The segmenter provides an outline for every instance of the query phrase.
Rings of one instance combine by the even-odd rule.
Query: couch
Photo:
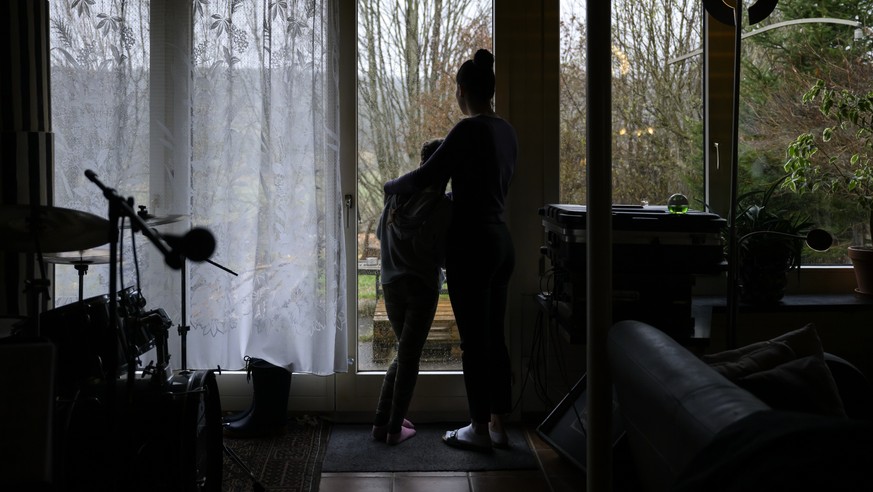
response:
[[[850,490],[873,490],[873,394],[865,378],[847,362],[823,351],[814,326],[809,325],[772,340],[717,354],[697,356],[661,331],[642,322],[629,320],[616,323],[608,335],[608,349],[619,425],[623,426],[627,451],[639,489],[651,491]]]

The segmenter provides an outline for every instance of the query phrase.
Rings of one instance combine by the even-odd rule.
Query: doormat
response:
[[[514,470],[538,469],[537,462],[528,443],[522,427],[508,426],[509,449],[495,449],[491,454],[457,449],[446,445],[442,440],[442,436],[446,431],[463,427],[466,423],[438,423],[416,424],[416,436],[395,446],[373,440],[370,433],[372,428],[371,424],[337,424],[332,424],[322,469],[323,472],[408,472]]]

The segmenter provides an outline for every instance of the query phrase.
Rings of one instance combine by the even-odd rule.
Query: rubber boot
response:
[[[227,423],[224,428],[224,436],[230,438],[248,438],[282,434],[285,430],[287,419],[287,404],[290,390],[291,372],[281,367],[269,363],[261,359],[252,358],[249,363],[253,388],[253,400],[248,413],[233,421]]]
[[[250,406],[246,410],[233,414],[222,417],[223,426],[227,426],[229,423],[238,421],[247,416],[251,413],[254,407],[254,398]]]
[[[248,408],[242,411],[222,418],[223,427],[232,422],[238,421],[247,416],[251,413],[254,407],[254,396]],[[247,384],[251,383],[252,373],[252,367],[251,363],[252,359],[249,355],[244,357]]]

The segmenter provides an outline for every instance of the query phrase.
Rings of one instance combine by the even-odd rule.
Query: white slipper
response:
[[[489,430],[490,438],[492,442],[492,446],[496,448],[505,449],[510,447],[508,438],[508,434],[504,431],[505,432],[497,432]]]
[[[476,434],[469,426],[463,428],[446,432],[442,438],[445,443],[452,447],[468,450],[483,452],[492,452],[492,444],[490,436],[480,435]]]

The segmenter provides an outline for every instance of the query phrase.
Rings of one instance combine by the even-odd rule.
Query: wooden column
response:
[[[8,0],[0,3],[0,68],[6,73],[0,79],[0,140],[0,205],[23,204],[52,205],[53,135],[51,131],[50,82],[49,71],[49,4],[47,0]],[[0,317],[27,316],[27,297],[24,293],[26,280],[34,279],[33,253],[0,251],[0,274],[4,280],[0,288]]]
[[[53,155],[53,139],[50,122],[49,76],[49,5],[47,0],[7,0],[0,3],[0,69],[4,72],[0,79],[0,211],[5,205],[27,204],[50,205]],[[53,480],[53,377],[56,358],[51,344],[26,342],[2,345],[3,375],[0,387],[7,405],[0,405],[0,433],[4,442],[0,457],[0,489],[48,490]],[[0,250],[0,337],[5,337],[15,322],[33,314],[38,297],[30,307],[25,293],[26,281],[35,279],[34,253]],[[5,224],[17,222],[8,213],[0,216]],[[0,245],[5,239],[5,229],[0,232]]]

